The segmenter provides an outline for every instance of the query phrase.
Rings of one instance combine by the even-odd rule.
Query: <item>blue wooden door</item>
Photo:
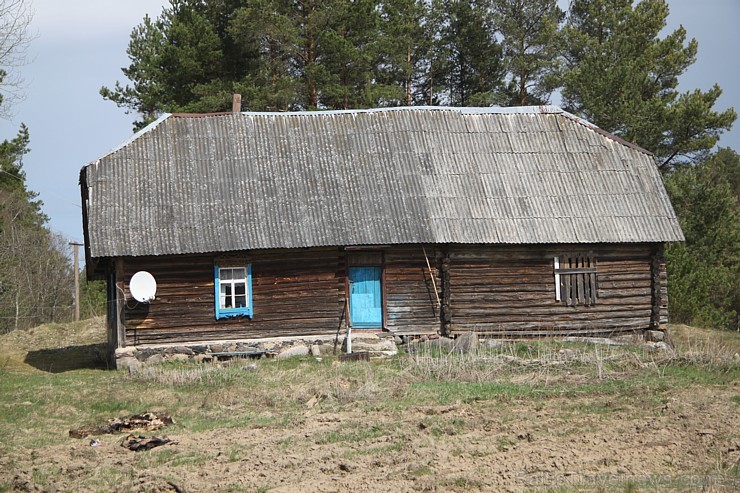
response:
[[[382,327],[382,305],[381,282],[381,267],[349,267],[350,309],[350,322],[352,327],[367,328],[378,328]]]

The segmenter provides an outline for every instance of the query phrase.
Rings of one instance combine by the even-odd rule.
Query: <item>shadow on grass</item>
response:
[[[61,373],[74,370],[85,369],[108,369],[108,365],[106,359],[107,345],[104,343],[64,347],[62,348],[42,349],[29,351],[24,360],[25,363],[43,371],[51,373]]]

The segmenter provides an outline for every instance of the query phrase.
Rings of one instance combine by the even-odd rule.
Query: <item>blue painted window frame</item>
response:
[[[252,317],[253,313],[252,294],[252,269],[251,264],[243,265],[221,265],[215,264],[214,269],[214,290],[215,298],[214,302],[215,308],[215,315],[216,319],[220,319],[243,316]],[[220,305],[220,268],[247,268],[246,287],[246,306],[235,308],[221,308]]]

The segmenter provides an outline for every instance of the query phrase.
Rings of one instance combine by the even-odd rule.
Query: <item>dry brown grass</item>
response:
[[[54,372],[86,367],[91,368],[105,367],[105,350],[104,345],[106,341],[105,322],[103,316],[82,321],[59,324],[45,324],[26,330],[18,330],[0,335],[0,369],[11,369],[17,371],[35,371]]]
[[[77,322],[44,324],[27,330],[18,330],[7,333],[0,336],[0,345],[27,350],[46,349],[102,343],[106,342],[105,321],[103,317],[97,317]]]
[[[736,362],[740,365],[740,332],[706,329],[684,325],[669,325],[668,331],[677,351],[678,356],[693,362],[720,363]]]
[[[526,341],[509,341],[492,348],[482,345],[472,351],[463,353],[446,349],[433,342],[421,345],[407,357],[399,360],[400,366],[411,375],[422,380],[473,382],[505,381],[537,383],[600,381],[622,377],[635,371],[656,370],[677,356],[669,347],[660,348],[649,344],[621,344],[617,345],[583,342],[564,342],[555,338]]]
[[[209,405],[227,407],[244,402],[243,388],[250,388],[249,400],[259,404],[258,408],[269,410],[301,408],[305,405],[314,406],[320,402],[325,406],[340,406],[358,402],[366,403],[385,394],[403,380],[393,379],[399,371],[391,367],[379,367],[376,363],[359,362],[339,365],[335,360],[327,359],[321,362],[309,359],[282,361],[259,361],[246,359],[230,361],[227,365],[216,363],[189,364],[185,363],[169,364],[146,368],[130,374],[127,378],[135,382],[176,388],[196,394],[204,389],[211,389],[207,392]]]

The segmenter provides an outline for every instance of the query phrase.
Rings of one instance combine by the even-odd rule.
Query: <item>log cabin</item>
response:
[[[114,150],[82,168],[80,176],[87,276],[108,281],[108,341],[114,361],[138,351],[148,354],[174,347],[217,349],[255,347],[268,340],[318,340],[352,327],[353,333],[436,334],[452,337],[471,331],[490,338],[639,333],[661,330],[667,321],[667,279],[663,254],[664,243],[684,240],[652,154],[554,106],[506,108],[405,107],[362,110],[271,113],[165,114]],[[156,295],[148,302],[135,301],[130,290],[131,277],[143,270],[156,279]],[[218,341],[238,341],[247,345],[217,346]]]

